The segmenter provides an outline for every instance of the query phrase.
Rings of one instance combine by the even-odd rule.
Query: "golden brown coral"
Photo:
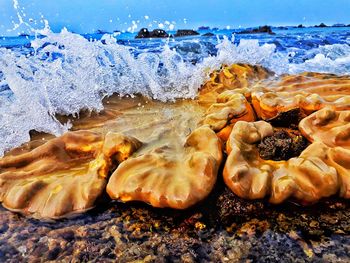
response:
[[[30,152],[15,156],[9,156],[0,160],[0,200],[6,208],[26,214],[31,214],[35,217],[42,218],[56,218],[84,211],[93,207],[96,199],[103,193],[107,180],[107,176],[112,164],[111,157],[116,156],[119,161],[132,153],[141,144],[134,139],[126,137],[120,134],[111,133],[107,134],[104,143],[104,138],[101,134],[87,131],[80,131],[76,132],[69,132],[60,137],[53,139]]]
[[[350,79],[344,77],[342,78],[321,74],[313,74],[309,73],[295,76],[288,76],[282,77],[281,81],[277,82],[268,82],[264,84],[260,84],[254,87],[251,94],[252,99],[252,103],[257,114],[261,119],[268,120],[276,117],[281,113],[296,109],[299,109],[304,116],[308,115],[326,106],[330,106],[335,109],[339,110],[350,109]]]
[[[204,126],[195,130],[188,136],[184,145],[182,145],[178,142],[171,141],[171,138],[166,138],[166,143],[159,147],[153,147],[152,144],[145,145],[135,156],[122,163],[112,175],[107,186],[107,192],[112,199],[117,199],[123,201],[142,201],[150,204],[155,207],[168,207],[180,209],[184,209],[193,205],[207,196],[211,191],[216,181],[218,168],[222,159],[222,153],[220,140],[212,130]]]
[[[309,203],[338,192],[342,197],[350,198],[349,113],[342,110],[350,109],[350,78],[319,74],[305,74],[281,77],[280,82],[266,82],[253,86],[257,82],[270,76],[270,72],[258,66],[237,65],[225,66],[211,74],[211,79],[203,86],[196,101],[179,101],[173,104],[166,104],[141,98],[110,100],[105,112],[92,120],[83,118],[74,122],[74,129],[95,129],[98,133],[84,131],[67,134],[59,138],[54,139],[30,152],[6,157],[0,161],[0,199],[7,208],[40,217],[54,218],[64,216],[91,208],[106,186],[108,174],[120,164],[108,183],[107,190],[111,197],[122,201],[139,200],[158,207],[186,208],[205,198],[213,188],[222,156],[220,137],[224,142],[230,137],[226,145],[228,156],[224,171],[224,181],[238,196],[254,199],[269,196],[272,203],[280,203],[291,196],[303,203]],[[252,122],[259,118],[269,120],[295,110],[300,111],[303,117],[319,110],[300,122],[300,130],[313,143],[297,157],[284,161],[264,160],[260,158],[256,144],[274,132],[272,126],[265,122]],[[115,133],[102,134],[112,130],[140,138],[144,144],[134,138]]]
[[[260,66],[254,66],[246,64],[234,64],[230,66],[223,65],[220,70],[215,71],[211,73],[210,78],[202,87],[199,93],[199,99],[201,102],[212,103],[216,101],[218,95],[228,90],[234,90],[242,94],[249,99],[251,90],[248,88],[250,84],[260,80],[269,77],[272,73]]]
[[[349,151],[339,147],[331,148],[321,142],[316,142],[312,144],[303,151],[299,157],[293,158],[286,161],[280,161],[262,160],[259,155],[256,144],[266,137],[272,135],[273,129],[271,125],[262,121],[251,123],[241,121],[236,123],[233,129],[227,144],[228,157],[224,169],[224,180],[226,184],[234,193],[243,198],[256,199],[270,196],[270,202],[275,203],[280,203],[287,199],[292,197],[298,200],[302,203],[313,203],[324,197],[327,197],[336,193],[340,190],[340,196],[349,198],[349,166],[346,161],[349,160]]]
[[[314,113],[307,117],[302,120],[299,125],[299,129],[305,137],[311,141],[320,141],[324,143],[330,147],[334,147],[339,146],[345,148],[350,149],[350,111],[336,111],[331,108],[327,107]]]
[[[255,121],[255,114],[250,104],[243,95],[234,91],[230,90],[224,92],[219,95],[217,99],[217,103],[212,104],[208,109],[202,123],[210,126],[214,131],[218,132],[218,136],[225,141],[227,140],[230,133],[234,124],[235,123],[240,120],[249,121]]]

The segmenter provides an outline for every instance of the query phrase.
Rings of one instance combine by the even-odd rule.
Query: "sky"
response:
[[[323,22],[327,24],[343,23],[350,24],[350,0],[58,0],[0,0],[0,36],[18,35],[23,32],[28,33],[28,27],[39,28],[43,27],[42,19],[47,19],[52,30],[58,33],[64,26],[73,32],[84,33],[92,33],[98,29],[110,32],[117,30],[127,30],[136,32],[143,27],[153,28],[162,28],[166,30],[177,29],[197,28],[201,25],[224,28],[233,28],[257,26],[266,24],[271,25],[314,25]]]

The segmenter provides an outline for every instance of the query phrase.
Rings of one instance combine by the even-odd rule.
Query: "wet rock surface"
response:
[[[304,149],[309,145],[308,141],[302,136],[296,132],[296,134],[290,133],[284,130],[276,130],[273,135],[265,138],[258,144],[258,148],[260,157],[266,160],[272,160],[276,161],[287,160],[293,157],[299,156]]]
[[[155,29],[152,31],[150,31],[146,28],[142,28],[135,37],[136,39],[141,38],[165,38],[169,37],[168,33],[165,31],[161,29]]]
[[[280,206],[274,206],[263,201],[245,201],[235,196],[219,181],[214,191],[204,202],[189,210],[179,211],[164,209],[155,209],[139,203],[129,204],[109,203],[84,215],[76,218],[50,222],[43,222],[23,217],[0,208],[0,261],[5,262],[31,262],[39,260],[104,262],[108,261],[127,262],[138,260],[149,262],[216,262],[220,261],[237,262],[282,262],[317,262],[345,262],[349,260],[350,237],[350,210],[348,202],[335,200],[324,201],[309,207],[299,207],[290,202]]]

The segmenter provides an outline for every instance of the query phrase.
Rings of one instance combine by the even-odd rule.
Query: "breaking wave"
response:
[[[327,45],[307,50],[293,47],[280,52],[275,44],[258,42],[260,40],[248,40],[225,37],[214,39],[211,43],[197,39],[176,41],[170,40],[158,40],[156,48],[140,48],[135,44],[122,44],[112,35],[104,35],[101,40],[89,40],[80,35],[69,32],[64,28],[61,33],[54,33],[48,30],[40,32],[42,36],[31,41],[30,46],[25,48],[0,48],[0,120],[1,124],[0,133],[0,154],[29,140],[29,131],[34,130],[58,135],[71,128],[69,123],[61,123],[55,118],[56,114],[78,115],[81,110],[98,111],[103,110],[102,99],[116,93],[122,96],[140,94],[165,102],[183,98],[194,98],[201,84],[208,78],[209,72],[218,68],[223,64],[241,63],[258,64],[268,68],[277,74],[307,71],[327,72],[338,74],[348,74],[350,70],[350,43]]]

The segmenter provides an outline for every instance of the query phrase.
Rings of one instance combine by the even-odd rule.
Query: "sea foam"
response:
[[[349,72],[350,58],[350,46],[343,44],[326,46],[308,51],[307,58],[301,63],[290,63],[291,58],[298,50],[294,49],[293,52],[277,52],[275,44],[259,44],[258,40],[242,40],[237,44],[227,37],[218,40],[213,55],[196,40],[179,41],[178,46],[196,55],[196,49],[200,50],[196,63],[185,57],[180,48],[174,48],[170,40],[163,41],[158,53],[148,50],[138,50],[136,46],[118,44],[114,35],[104,35],[100,41],[88,40],[81,35],[72,33],[64,29],[59,33],[54,33],[46,29],[39,33],[44,36],[31,41],[30,53],[11,49],[0,48],[0,137],[0,154],[29,140],[29,131],[33,130],[59,135],[71,128],[69,123],[60,123],[55,116],[58,114],[78,116],[80,110],[99,111],[103,109],[102,99],[116,93],[122,96],[139,94],[165,102],[186,98],[195,98],[199,88],[208,77],[211,71],[219,68],[222,64],[245,63],[262,65],[279,74],[286,73],[297,73],[303,71],[317,71],[344,74]]]

